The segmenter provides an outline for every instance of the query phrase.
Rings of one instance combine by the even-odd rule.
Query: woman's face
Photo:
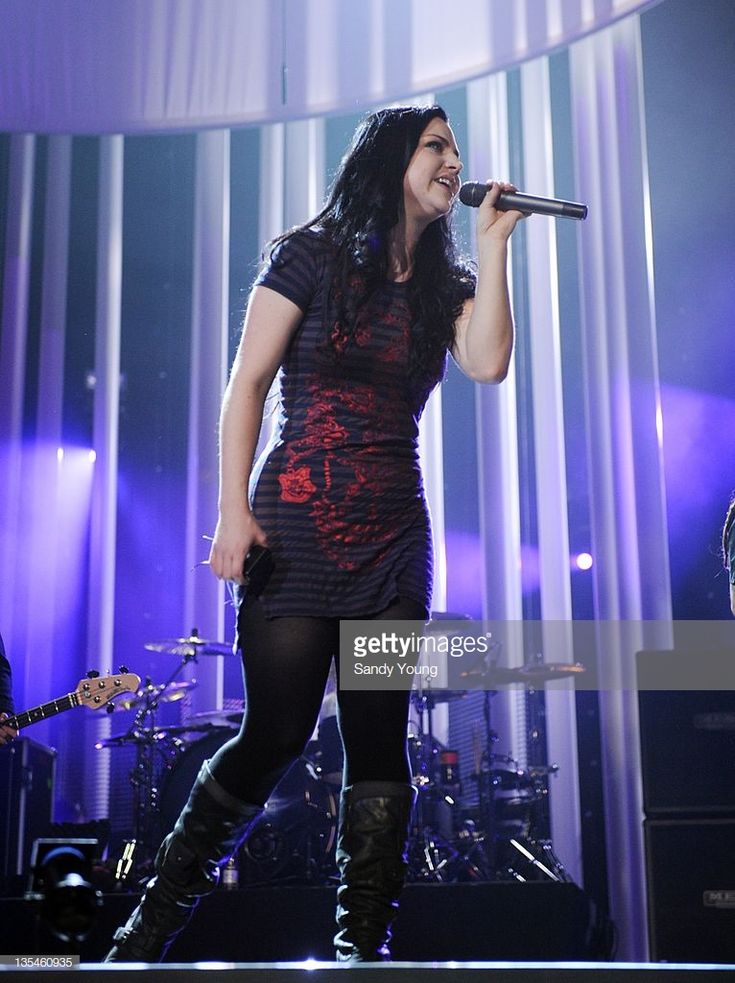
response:
[[[403,187],[404,193],[404,209],[407,223],[417,224],[422,228],[448,213],[459,190],[459,176],[462,166],[453,132],[448,124],[439,117],[434,117],[428,124],[422,133],[404,175]]]

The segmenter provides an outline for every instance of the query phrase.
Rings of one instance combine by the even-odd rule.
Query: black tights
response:
[[[332,660],[338,665],[339,619],[304,617],[266,618],[258,601],[250,601],[240,611],[240,627],[246,695],[246,714],[239,734],[222,746],[210,762],[211,772],[226,791],[245,802],[263,805],[284,773],[302,753],[315,728]],[[362,781],[388,781],[408,783],[411,776],[407,752],[408,691],[355,691],[338,689],[338,720],[345,761],[344,785]],[[398,597],[388,608],[368,620],[425,620],[426,611],[415,601]]]

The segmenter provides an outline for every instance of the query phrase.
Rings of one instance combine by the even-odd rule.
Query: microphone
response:
[[[584,204],[557,199],[540,197],[518,192],[502,192],[495,204],[495,208],[502,211],[513,210],[518,210],[523,212],[576,219],[581,220],[587,217],[588,207]],[[477,182],[468,182],[461,186],[459,194],[460,201],[467,206],[479,207],[486,195],[489,189],[486,184]]]

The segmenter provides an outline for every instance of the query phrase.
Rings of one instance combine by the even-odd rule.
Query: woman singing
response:
[[[248,706],[240,733],[205,763],[176,826],[163,843],[141,904],[118,933],[109,960],[160,960],[202,896],[215,888],[219,868],[245,839],[275,786],[303,750],[315,726],[329,670],[338,649],[340,619],[425,620],[432,589],[431,533],[417,451],[418,422],[429,393],[443,377],[448,352],[473,381],[500,383],[508,370],[514,335],[506,281],[507,241],[522,214],[495,210],[498,194],[514,186],[493,181],[477,216],[477,276],[457,260],[448,218],[459,189],[460,153],[443,109],[436,107],[380,110],[362,121],[341,164],[325,208],[309,222],[277,239],[252,291],[221,414],[219,518],[209,558],[215,576],[243,585],[243,563],[252,546],[268,546],[276,566],[260,597],[245,596],[237,614]],[[404,881],[406,842],[414,796],[406,746],[409,692],[341,691],[338,697],[338,718],[345,759],[337,848],[339,870],[337,959],[356,962],[389,960],[390,929]],[[280,417],[276,435],[257,464],[252,464],[267,395],[280,372]]]

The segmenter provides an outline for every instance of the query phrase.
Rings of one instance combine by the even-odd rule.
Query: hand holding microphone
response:
[[[502,191],[493,205],[499,211],[517,210],[527,214],[538,214],[582,220],[586,218],[588,210],[587,205],[558,199],[539,197],[515,191]],[[489,184],[477,182],[467,182],[461,186],[459,194],[460,201],[464,204],[471,207],[479,207],[490,189]]]

